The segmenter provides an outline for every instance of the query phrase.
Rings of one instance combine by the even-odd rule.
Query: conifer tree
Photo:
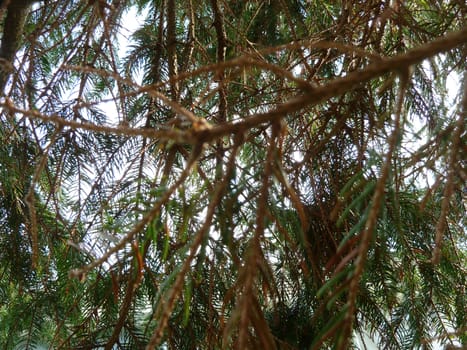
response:
[[[465,4],[461,1],[315,1],[293,0],[245,1],[106,0],[22,1],[0,1],[0,7],[0,344],[6,349],[49,347],[55,349],[364,349],[370,340],[381,349],[433,349],[436,343],[446,347],[467,346],[466,263],[466,176],[465,115],[467,109]]]

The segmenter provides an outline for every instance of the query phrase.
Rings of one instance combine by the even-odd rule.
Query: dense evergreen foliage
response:
[[[0,342],[3,349],[35,348],[40,345],[56,349],[328,349],[364,348],[370,338],[380,349],[432,349],[435,343],[467,346],[466,157],[465,115],[467,108],[465,2],[456,0],[367,1],[259,0],[194,0],[44,1],[1,1],[0,102]]]

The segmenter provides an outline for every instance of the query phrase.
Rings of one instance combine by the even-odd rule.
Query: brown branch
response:
[[[355,310],[356,312],[356,301],[358,293],[360,280],[363,273],[367,258],[367,254],[379,214],[384,195],[386,182],[389,176],[390,168],[394,152],[395,152],[400,131],[400,121],[402,112],[403,102],[409,77],[409,70],[407,66],[407,71],[400,74],[400,84],[398,98],[396,103],[396,107],[394,124],[394,128],[388,140],[389,148],[385,158],[386,158],[381,170],[381,175],[376,184],[375,191],[372,198],[372,203],[364,229],[361,235],[360,243],[358,249],[358,255],[355,262],[355,268],[350,281],[348,301],[348,308],[344,325],[344,339],[338,348],[340,350],[346,349],[351,336]]]
[[[411,50],[406,53],[371,64],[363,70],[353,72],[342,78],[335,79],[328,83],[318,88],[314,88],[300,96],[292,99],[269,112],[256,114],[242,121],[226,123],[225,124],[212,127],[209,133],[209,138],[214,139],[228,134],[246,130],[282,118],[288,114],[294,113],[307,106],[311,106],[327,100],[332,97],[338,96],[354,89],[360,85],[390,72],[398,72],[403,71],[412,65],[422,61],[437,54],[451,50],[467,42],[467,27],[463,30],[446,35],[422,46]]]
[[[390,72],[401,72],[409,67],[437,54],[451,50],[467,42],[467,28],[439,38],[431,42],[400,55],[378,61],[359,71],[353,72],[342,78],[335,79],[321,87],[313,87],[309,84],[302,95],[293,98],[268,112],[255,114],[240,121],[227,122],[210,127],[208,132],[203,133],[203,141],[210,142],[221,137],[244,132],[250,129],[282,118],[289,114],[296,112],[308,106],[312,106],[327,100],[332,97],[341,95],[356,88],[362,84],[372,80]],[[137,89],[136,93],[142,93],[146,92],[158,98],[189,120],[194,123],[200,122],[204,124],[204,119],[199,117],[157,91],[155,89],[159,84],[139,87],[129,79],[123,79],[116,73],[93,69],[88,67],[66,67],[70,69],[74,69],[82,71],[93,71],[97,73],[111,76],[116,79],[120,79]],[[203,68],[197,71],[179,75],[179,79],[226,67],[237,67],[270,65],[268,63],[255,60],[250,57],[243,57]],[[197,143],[189,136],[194,136],[189,132],[178,134],[174,141],[182,143]]]
[[[170,107],[196,125],[199,130],[155,130],[124,128],[123,127],[115,128],[87,123],[82,123],[64,120],[56,115],[50,116],[45,116],[36,111],[25,111],[16,107],[7,99],[2,105],[14,112],[21,113],[30,118],[40,119],[47,122],[57,123],[76,129],[83,129],[91,131],[131,136],[140,136],[172,141],[182,144],[196,144],[201,136],[204,142],[209,142],[227,135],[242,133],[252,128],[280,119],[289,114],[296,112],[305,107],[315,105],[332,97],[338,96],[354,89],[360,85],[390,72],[399,72],[434,55],[451,50],[467,42],[467,28],[460,31],[449,34],[417,48],[410,50],[406,53],[371,64],[363,70],[351,73],[345,77],[336,79],[320,87],[306,89],[305,93],[296,97],[268,112],[255,114],[240,121],[227,122],[210,127],[203,118],[198,117],[188,110],[154,89],[156,85],[140,87],[129,79],[124,79],[116,73],[85,67],[64,67],[64,68],[82,71],[91,71],[103,75],[110,76],[136,88],[138,93],[148,93],[152,96],[160,99]],[[249,58],[245,58],[229,61],[208,67],[204,71],[211,71],[221,67],[234,66],[238,67],[264,64]],[[192,76],[197,72],[191,72],[185,76]]]
[[[115,127],[100,125],[88,122],[79,122],[70,120],[66,120],[56,114],[50,115],[45,115],[36,110],[28,110],[22,109],[13,104],[12,100],[7,97],[3,103],[0,102],[0,106],[1,106],[13,113],[19,113],[31,119],[36,119],[66,127],[76,130],[80,129],[94,132],[125,136],[137,136],[163,140],[170,140],[176,143],[187,144],[196,144],[197,142],[194,137],[185,131],[178,130],[161,125],[160,130],[156,130],[148,128],[134,128],[122,126]]]
[[[38,226],[36,213],[35,200],[35,185],[39,182],[41,174],[47,163],[50,148],[53,146],[58,137],[62,128],[58,124],[56,129],[52,135],[50,142],[44,150],[40,160],[38,164],[35,169],[32,181],[25,197],[25,201],[28,207],[30,220],[29,225],[30,234],[31,238],[32,258],[32,267],[36,269],[39,255],[38,240]]]
[[[126,294],[121,306],[118,320],[113,330],[113,332],[105,347],[105,350],[111,350],[120,337],[121,331],[124,325],[128,315],[128,313],[132,303],[134,294],[140,283],[142,278],[141,272],[143,268],[141,261],[135,256],[135,263],[129,273],[128,281],[126,290]],[[139,254],[138,249],[135,243],[134,247],[135,255]],[[133,271],[134,276],[131,275]]]
[[[183,286],[185,276],[191,266],[193,260],[209,229],[216,210],[230,178],[235,167],[235,161],[237,152],[243,141],[242,139],[237,139],[228,161],[226,173],[222,181],[218,183],[212,199],[207,210],[205,221],[196,233],[190,247],[190,252],[176,278],[166,302],[159,302],[158,312],[162,312],[162,315],[159,320],[158,326],[154,331],[149,342],[146,347],[147,350],[155,349],[162,339],[163,333],[168,324],[168,320],[170,316],[181,291]]]

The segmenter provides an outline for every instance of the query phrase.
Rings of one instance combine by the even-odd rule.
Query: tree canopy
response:
[[[0,0],[0,344],[5,349],[47,347],[55,349],[363,349],[370,338],[380,349],[432,349],[435,343],[467,346],[466,142],[465,121],[467,98],[465,2],[456,0],[327,1],[301,0],[185,0],[52,1]]]

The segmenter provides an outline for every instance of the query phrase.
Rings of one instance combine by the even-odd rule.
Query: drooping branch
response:
[[[155,349],[162,339],[163,333],[168,323],[169,318],[182,289],[185,277],[195,257],[197,252],[203,241],[209,229],[215,214],[216,209],[225,191],[234,170],[237,153],[243,141],[243,137],[238,137],[233,148],[227,164],[227,168],[225,174],[220,182],[218,182],[213,194],[211,201],[207,209],[205,220],[204,222],[194,235],[190,248],[189,253],[184,262],[174,282],[172,287],[168,292],[167,303],[161,303],[158,310],[161,314],[158,325],[154,331],[146,347],[147,350]]]

